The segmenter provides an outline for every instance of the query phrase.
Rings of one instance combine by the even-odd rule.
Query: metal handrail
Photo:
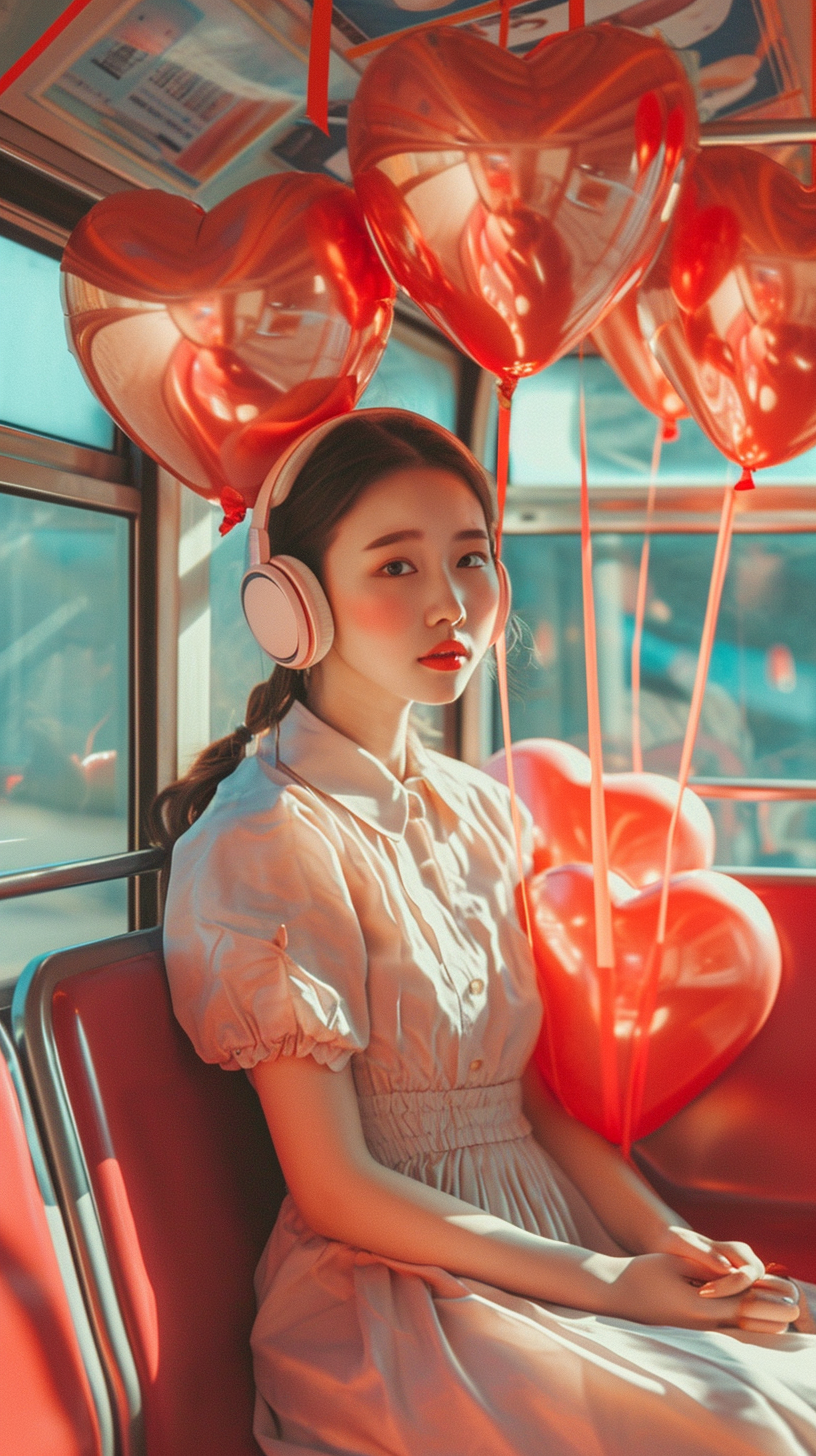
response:
[[[782,779],[690,778],[687,785],[701,797],[707,799],[728,799],[748,802],[791,801],[816,800],[816,782],[812,780]]]
[[[85,884],[92,884],[160,870],[165,863],[165,852],[156,847],[131,852],[57,865],[37,867],[0,875],[0,901]]]
[[[700,126],[699,140],[702,147],[725,145],[759,146],[798,143],[811,143],[816,141],[816,118],[808,117],[782,120],[763,118],[725,120],[705,123]]]

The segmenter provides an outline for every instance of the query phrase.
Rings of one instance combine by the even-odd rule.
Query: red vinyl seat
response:
[[[813,1050],[816,1021],[816,958],[813,933],[816,922],[816,884],[809,877],[740,874],[739,878],[761,897],[775,922],[782,949],[783,967],[781,988],[768,1020],[754,1040],[708,1089],[634,1149],[639,1164],[667,1202],[703,1232],[715,1237],[740,1239],[750,1242],[763,1259],[785,1265],[793,1276],[816,1281],[816,1057]]]
[[[110,1410],[103,1378],[89,1328],[67,1240],[14,1051],[4,1029],[0,1026],[0,1283],[0,1451],[3,1456],[113,1456],[113,1436]]]
[[[74,1231],[97,1336],[113,1388],[122,1456],[259,1456],[251,1430],[254,1392],[248,1336],[254,1315],[253,1272],[279,1207],[284,1188],[260,1105],[245,1076],[202,1064],[174,1019],[162,964],[160,933],[154,930],[53,954],[29,966],[17,990],[13,1010],[16,1034],[25,1053],[65,1204]]]

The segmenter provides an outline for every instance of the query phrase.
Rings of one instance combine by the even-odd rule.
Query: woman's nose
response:
[[[428,625],[435,625],[441,622],[446,622],[453,626],[461,625],[466,619],[466,613],[463,599],[449,580],[440,584],[440,589],[429,609],[428,616]]]

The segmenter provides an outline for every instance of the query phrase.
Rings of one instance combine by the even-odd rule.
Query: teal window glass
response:
[[[434,353],[425,352],[406,343],[402,338],[392,334],[376,373],[359,403],[359,407],[392,407],[406,409],[426,417],[452,431],[456,429],[457,385],[455,366]]]
[[[129,523],[124,518],[58,503],[0,494],[0,852],[0,873],[126,851],[128,844],[129,754]]]
[[[579,392],[582,365],[576,356],[567,356],[532,378],[520,380],[513,398],[510,451],[510,484],[522,487],[580,485]],[[586,406],[588,477],[591,484],[640,484],[648,479],[657,424],[656,418],[639,403],[601,357],[588,355],[583,362],[583,378]],[[678,440],[663,444],[658,480],[664,484],[717,485],[738,479],[739,468],[726,461],[692,419],[680,420]],[[816,477],[816,448],[784,464],[757,473],[758,485],[812,483]],[[496,403],[490,413],[485,458],[494,467],[496,446]]]
[[[248,519],[223,536],[218,535],[215,513],[213,523],[213,548],[210,560],[210,598],[211,624],[210,651],[210,727],[213,739],[224,736],[243,721],[248,694],[255,684],[269,677],[273,664],[254,640],[245,620],[240,598],[240,585],[248,560],[247,547]]]
[[[15,428],[106,450],[113,449],[114,427],[110,417],[90,392],[67,345],[60,296],[60,270],[58,261],[0,235],[0,421]]]
[[[816,533],[750,534],[734,536],[693,765],[697,777],[816,779]],[[507,535],[503,552],[513,583],[513,603],[522,638],[509,655],[512,738],[552,737],[588,748],[579,537],[566,535]],[[686,724],[715,545],[713,534],[653,535],[641,661],[641,736],[645,769],[676,776]],[[599,645],[599,684],[606,769],[611,771],[631,768],[631,648],[642,536],[599,534],[593,540],[593,573]],[[717,859],[720,864],[816,867],[816,804],[802,801],[757,804],[721,800],[709,802],[717,828]],[[493,748],[502,744],[497,695],[493,687]]]
[[[90,885],[77,886],[0,902],[0,987],[12,986],[31,959],[65,947],[83,944],[125,933],[128,929],[128,896],[126,879]]]

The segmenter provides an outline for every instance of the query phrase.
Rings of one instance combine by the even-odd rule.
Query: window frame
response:
[[[157,468],[117,427],[112,450],[104,450],[0,424],[0,493],[50,501],[125,518],[129,526],[128,640],[129,732],[128,850],[90,860],[67,861],[0,874],[0,901],[61,889],[119,879],[127,880],[129,930],[155,925],[158,919],[158,874],[164,855],[148,844],[145,815],[159,782],[155,724],[162,722],[161,673],[157,657],[159,583],[168,549],[159,549],[159,485]],[[0,195],[0,231],[23,245],[59,259],[70,231],[57,217],[67,214],[75,221],[103,194],[94,189],[82,194],[61,185],[50,167],[45,176],[3,156],[0,189],[5,190],[10,175],[15,201]],[[28,178],[33,198],[42,201],[44,216],[28,211],[17,200]],[[11,989],[0,992],[0,1008],[10,1003]]]

